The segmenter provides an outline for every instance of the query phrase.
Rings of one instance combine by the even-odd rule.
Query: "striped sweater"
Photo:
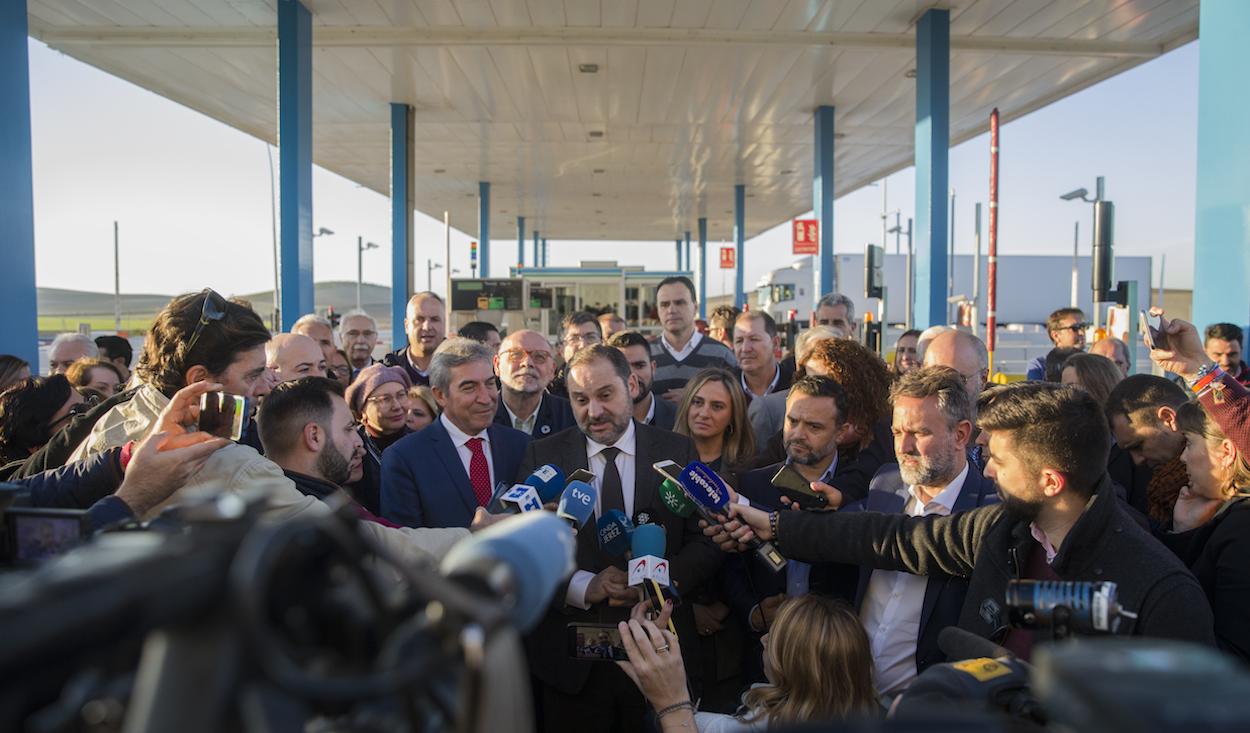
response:
[[[678,361],[668,349],[664,347],[661,338],[657,338],[651,345],[651,355],[655,365],[655,372],[652,390],[654,394],[661,395],[670,389],[680,389],[701,370],[715,367],[737,372],[737,362],[732,350],[719,341],[703,336],[693,350],[683,360]]]

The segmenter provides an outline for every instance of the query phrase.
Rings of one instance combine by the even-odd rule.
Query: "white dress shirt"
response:
[[[540,400],[528,417],[523,419],[518,417],[510,408],[501,395],[500,400],[504,407],[506,412],[509,417],[510,424],[513,428],[532,435],[535,427],[537,414],[541,409],[543,397],[540,394]]]
[[[472,452],[467,444],[470,439],[476,437],[481,438],[483,442],[481,446],[486,458],[490,479],[489,487],[493,492],[495,485],[495,474],[488,430],[484,429],[476,435],[471,436],[463,432],[449,420],[445,411],[439,418],[456,448],[467,476],[471,477],[470,465],[472,456]]]
[[[878,692],[883,695],[894,695],[902,691],[917,675],[915,659],[921,614],[928,578],[897,571],[873,570],[859,614],[869,638],[875,668],[874,679]],[[967,464],[957,477],[927,503],[922,503],[914,486],[907,487],[910,495],[903,513],[912,517],[950,514],[969,470]]]
[[[611,446],[620,449],[614,461],[620,476],[625,515],[632,518],[634,513],[635,476],[636,472],[636,432],[632,419],[624,434]],[[595,522],[602,513],[601,499],[606,458],[601,452],[609,446],[601,444],[585,437],[588,462],[588,470],[595,475],[592,483],[599,495],[596,499],[594,522],[588,522],[583,531],[596,532]],[[568,585],[566,596],[566,604],[583,609],[592,607],[585,601],[586,589],[597,573],[579,569],[575,572]]]
[[[685,358],[689,356],[703,339],[703,335],[696,328],[686,346],[679,350],[672,346],[666,337],[667,334],[662,333],[660,340],[662,346],[666,350],[679,362],[684,361]]]

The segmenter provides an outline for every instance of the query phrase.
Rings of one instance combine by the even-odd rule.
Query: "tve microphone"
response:
[[[571,481],[565,488],[560,497],[557,510],[557,516],[570,522],[574,528],[582,527],[594,512],[599,492],[592,485],[579,481]]]
[[[531,512],[493,525],[454,545],[440,564],[442,574],[466,587],[500,599],[509,610],[511,619],[522,633],[532,629],[543,616],[555,593],[574,570],[575,541],[566,524],[547,512]]]
[[[680,482],[687,495],[706,512],[717,514],[725,514],[729,501],[729,489],[722,479],[706,465],[694,460],[683,469],[679,477]],[[764,562],[775,572],[785,566],[786,560],[771,543],[754,538],[749,545]]]
[[[535,488],[541,502],[545,504],[556,500],[565,486],[565,477],[561,469],[552,464],[545,464],[534,469],[522,482]]]
[[[657,612],[662,609],[664,602],[664,589],[670,587],[669,562],[665,559],[666,539],[663,528],[654,524],[646,524],[635,528],[631,542],[631,559],[628,565],[628,582],[631,587],[640,587]],[[675,635],[676,631],[670,620],[669,628]]]
[[[623,512],[617,509],[607,510],[598,520],[597,525],[598,537],[600,548],[607,554],[614,557],[623,557],[631,546],[631,537],[635,530],[631,521]]]
[[[514,485],[499,496],[499,503],[503,513],[514,514],[542,510],[543,503],[537,490],[531,485],[523,483]]]

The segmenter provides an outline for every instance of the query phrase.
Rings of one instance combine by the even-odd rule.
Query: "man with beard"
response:
[[[867,499],[841,511],[870,511],[901,514],[909,517],[950,515],[998,501],[993,484],[968,462],[967,448],[973,429],[973,406],[963,374],[947,367],[925,367],[902,374],[892,389],[894,447],[899,463],[883,466],[872,479]],[[945,660],[937,644],[938,631],[957,622],[967,588],[966,580],[944,575],[921,576],[866,567],[860,571],[855,603],[870,641],[875,666],[874,679],[879,695],[896,696],[925,668]]]
[[[495,415],[495,423],[508,426],[537,438],[557,433],[576,424],[568,400],[545,392],[555,373],[555,360],[550,344],[544,336],[532,330],[521,330],[512,333],[502,340],[494,357],[494,367],[501,384],[499,406]]]
[[[576,571],[539,626],[527,637],[530,666],[540,683],[544,731],[584,731],[589,721],[602,721],[606,731],[642,731],[645,703],[635,684],[614,664],[590,664],[567,658],[566,635],[568,623],[614,623],[628,619],[630,608],[639,602],[639,588],[629,586],[625,558],[601,551],[594,523],[612,509],[631,517],[646,511],[654,523],[664,528],[672,584],[684,598],[693,598],[719,567],[720,555],[700,534],[695,518],[684,520],[671,513],[659,496],[661,478],[651,467],[666,458],[684,465],[698,458],[691,439],[636,422],[631,407],[639,385],[619,350],[596,343],[574,353],[568,364],[567,383],[577,426],[530,444],[517,477],[523,479],[533,468],[550,462],[567,472],[588,468],[598,491],[596,518],[577,534]],[[678,606],[673,616],[688,672],[700,670],[691,604]]]
[[[651,355],[649,342],[638,332],[626,331],[614,335],[608,342],[608,345],[619,350],[626,358],[632,374],[639,381],[640,391],[634,397],[633,416],[638,422],[671,431],[674,426],[677,407],[670,402],[658,398],[652,392],[655,368],[655,362]]]
[[[360,480],[363,472],[364,446],[355,428],[356,422],[345,401],[343,388],[335,381],[320,377],[309,377],[282,383],[270,392],[258,417],[259,433],[268,457],[278,465],[301,493],[324,500],[344,492],[343,485]],[[364,520],[395,526],[371,513],[348,495],[348,499]]]
[[[434,353],[446,338],[446,307],[441,297],[432,292],[424,291],[413,295],[406,306],[405,329],[408,340],[407,345],[385,355],[383,362],[388,366],[401,366],[406,370],[412,385],[429,385],[431,381],[429,371]]]
[[[1005,594],[1009,579],[1116,582],[1119,602],[1137,617],[1122,618],[1115,633],[1214,643],[1212,612],[1201,586],[1177,558],[1128,516],[1115,496],[1105,469],[1111,436],[1097,400],[1078,388],[1035,382],[992,387],[979,398],[978,426],[989,434],[986,475],[996,481],[1002,502],[947,516],[911,516],[873,512],[770,512],[731,503],[724,521],[704,530],[725,550],[741,550],[752,537],[775,541],[778,550],[792,560],[858,563],[882,570],[968,578],[969,587],[959,616],[958,627],[1001,643],[1022,659],[1029,659],[1034,642],[1049,637],[1049,630],[1009,629]]]

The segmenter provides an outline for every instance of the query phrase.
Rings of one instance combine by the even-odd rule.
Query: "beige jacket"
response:
[[[275,519],[330,513],[330,507],[318,499],[301,493],[278,465],[258,453],[251,447],[235,444],[217,451],[187,483],[145,518],[153,517],[162,509],[177,502],[189,492],[214,492],[259,489],[269,494],[270,516]],[[88,437],[76,450],[72,460],[78,460],[133,440],[142,440],[147,434],[170,399],[156,389],[145,384],[129,402],[114,407],[99,420]],[[371,535],[389,551],[403,561],[421,562],[440,559],[454,544],[469,534],[464,528],[391,528],[371,522],[361,522],[362,530]]]

